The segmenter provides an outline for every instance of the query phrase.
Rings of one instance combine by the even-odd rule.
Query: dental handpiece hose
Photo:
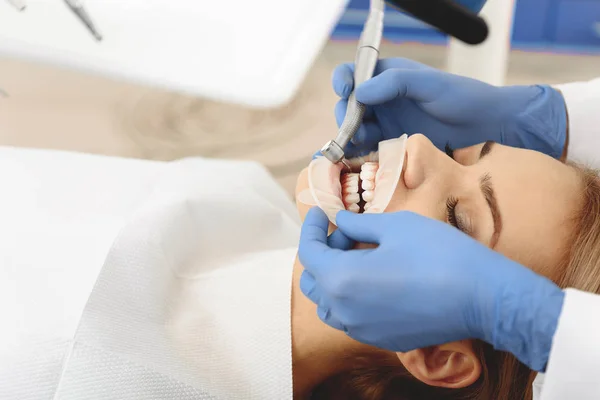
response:
[[[369,14],[361,35],[355,59],[354,82],[354,91],[357,86],[373,77],[374,72],[379,56],[379,49],[383,32],[383,25],[385,4],[384,0],[371,0]],[[335,139],[330,141],[321,149],[321,153],[334,164],[343,160],[344,156],[344,149],[354,136],[358,130],[362,122],[365,110],[365,106],[357,101],[353,92],[349,97],[347,109],[344,120]]]

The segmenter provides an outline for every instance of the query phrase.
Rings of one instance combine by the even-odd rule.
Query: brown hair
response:
[[[459,389],[448,389],[429,386],[414,378],[400,363],[396,355],[386,352],[376,355],[348,355],[348,362],[354,365],[351,370],[332,377],[314,389],[311,399],[352,400],[490,400],[532,400],[532,384],[536,374],[510,354],[496,351],[488,344],[476,341],[474,346],[482,365],[481,377],[470,387]],[[573,233],[572,241],[565,246],[563,256],[557,264],[556,275],[549,277],[562,288],[569,287],[600,294],[600,182],[595,171],[573,165],[580,175],[582,182],[582,201],[572,220]]]

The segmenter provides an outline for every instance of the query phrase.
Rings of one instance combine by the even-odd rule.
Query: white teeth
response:
[[[360,206],[359,208],[358,204],[353,204],[349,206],[348,205],[347,210],[352,212],[357,213],[360,211]]]
[[[370,180],[363,180],[361,183],[362,189],[365,190],[372,190],[375,188],[375,184],[374,181]]]
[[[365,180],[374,180],[376,173],[375,171],[369,170],[362,170],[360,174],[360,179],[364,181]]]
[[[372,171],[377,171],[378,167],[378,163],[372,162],[365,162],[361,167],[362,172],[363,171],[365,170]]]
[[[342,181],[342,185],[358,185],[359,181],[359,174],[357,173],[348,173],[343,176]]]
[[[347,193],[349,194],[345,194],[343,199],[344,203],[349,204],[358,204],[360,201],[360,195],[357,193]]]
[[[352,174],[347,174],[343,176],[342,181],[342,186],[344,194],[349,193],[358,193],[359,189],[359,178],[358,173],[350,173]]]
[[[344,174],[343,177],[346,181],[351,181],[358,180],[359,174],[357,173],[346,173],[348,174]]]
[[[373,185],[376,173],[378,169],[378,164],[373,162],[365,162],[361,167],[360,179],[363,181],[363,185],[364,185],[364,181],[373,181]],[[369,190],[373,188],[367,189],[363,187],[364,189]]]
[[[342,178],[342,189],[343,201],[345,205],[347,210],[358,213],[360,210],[359,203],[361,199],[359,193],[359,173],[347,173]]]
[[[346,193],[358,193],[359,190],[358,183],[348,183],[343,185],[343,192]]]
[[[375,182],[375,178],[379,165],[375,162],[366,162],[361,165],[361,172],[344,174],[341,179],[342,189],[342,198],[347,210],[354,212],[360,212],[359,202],[363,201],[365,202],[364,209],[365,211],[370,208],[374,196]],[[363,191],[363,192],[359,194],[359,184]]]

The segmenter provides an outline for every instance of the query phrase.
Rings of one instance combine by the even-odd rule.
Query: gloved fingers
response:
[[[335,230],[328,238],[328,243],[329,247],[336,249],[343,250],[351,250],[354,244],[354,241],[347,237],[343,232],[339,230]]]
[[[364,145],[359,148],[350,141],[344,150],[346,158],[356,157],[365,155],[373,151],[377,150],[377,143],[366,148],[365,149]],[[318,157],[323,156],[322,152],[319,150],[313,154],[312,159],[313,160]]]
[[[323,211],[317,207],[313,207],[308,212],[302,226],[298,253],[300,261],[304,267],[316,277],[319,270],[332,265],[332,257],[340,254],[343,250],[329,248],[328,237],[329,219]]]
[[[434,100],[440,95],[439,90],[439,77],[435,77],[438,72],[427,70],[393,69],[388,69],[357,87],[355,94],[358,101],[367,105],[376,105],[385,103],[400,98],[405,98],[420,102],[429,102]]]
[[[347,211],[340,211],[336,216],[336,224],[338,228],[344,235],[357,242],[376,244],[381,244],[382,236],[385,231],[385,222],[386,218],[391,218],[390,214],[358,214]]]
[[[329,309],[324,307],[319,306],[317,309],[317,314],[321,321],[333,328],[341,331],[345,331],[344,327],[337,319],[333,317]]]
[[[363,122],[349,144],[352,144],[357,148],[353,149],[349,147],[343,150],[353,156],[361,155],[361,151],[366,150],[365,153],[373,151],[377,149],[377,144],[383,139],[383,135],[379,126],[373,121],[368,120],[373,117],[374,113],[370,107],[367,107],[365,114],[363,117]],[[339,100],[335,107],[335,115],[337,126],[340,127],[344,120],[348,102],[347,100]]]
[[[352,158],[357,157],[364,156],[372,152],[377,150],[377,143],[371,146],[365,147],[364,145],[358,146],[351,142],[350,141],[344,150],[346,158]]]
[[[342,330],[343,328],[340,323],[336,319],[332,317],[330,310],[326,305],[324,297],[321,290],[319,290],[317,282],[309,272],[305,270],[301,276],[299,285],[303,294],[317,306],[317,314],[323,322],[336,329]]]
[[[334,111],[336,122],[339,129],[345,120],[348,103],[348,100],[342,99],[337,102]],[[370,107],[365,107],[365,111],[363,115],[363,121],[367,121],[374,118],[374,110]]]
[[[340,127],[344,121],[346,114],[348,103],[348,99],[340,99],[336,104],[334,110],[337,126]],[[363,115],[363,120],[369,120],[373,119],[375,115],[374,111],[372,107],[367,106]]]
[[[352,139],[352,143],[358,148],[366,148],[372,151],[376,150],[378,143],[384,139],[383,133],[380,127],[376,122],[370,121],[365,121]]]
[[[346,112],[348,101],[343,99],[337,102],[335,106],[334,111],[336,121],[338,128],[341,126],[344,120]]]
[[[348,99],[354,88],[354,63],[345,63],[337,66],[332,75],[332,81],[334,92],[343,99]],[[389,58],[378,60],[374,73],[374,77],[391,68],[412,69],[418,70],[421,69],[432,69],[432,68],[421,63],[405,58]]]
[[[322,293],[319,289],[316,281],[313,275],[309,272],[305,270],[302,274],[300,279],[299,286],[302,293],[310,300],[317,305],[321,304],[322,297]]]
[[[433,69],[432,67],[426,65],[416,61],[410,59],[398,57],[396,58],[387,58],[378,60],[374,73],[374,77],[389,69],[410,69],[414,70]],[[352,66],[352,72],[354,72],[353,64]]]
[[[337,95],[343,99],[347,99],[350,95],[354,87],[354,79],[353,75],[354,71],[354,63],[343,63],[345,64],[338,65],[335,69],[332,76],[332,82],[334,91]]]

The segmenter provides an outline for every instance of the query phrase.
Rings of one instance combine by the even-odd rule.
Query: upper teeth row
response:
[[[365,203],[364,210],[367,210],[370,206],[370,202],[374,199],[375,177],[378,168],[378,164],[374,162],[366,162],[361,167],[361,173],[349,173],[342,176],[342,193],[344,204],[347,210],[354,212],[359,212],[360,210],[359,202],[363,199]],[[363,191],[360,194],[359,187],[359,183]]]

